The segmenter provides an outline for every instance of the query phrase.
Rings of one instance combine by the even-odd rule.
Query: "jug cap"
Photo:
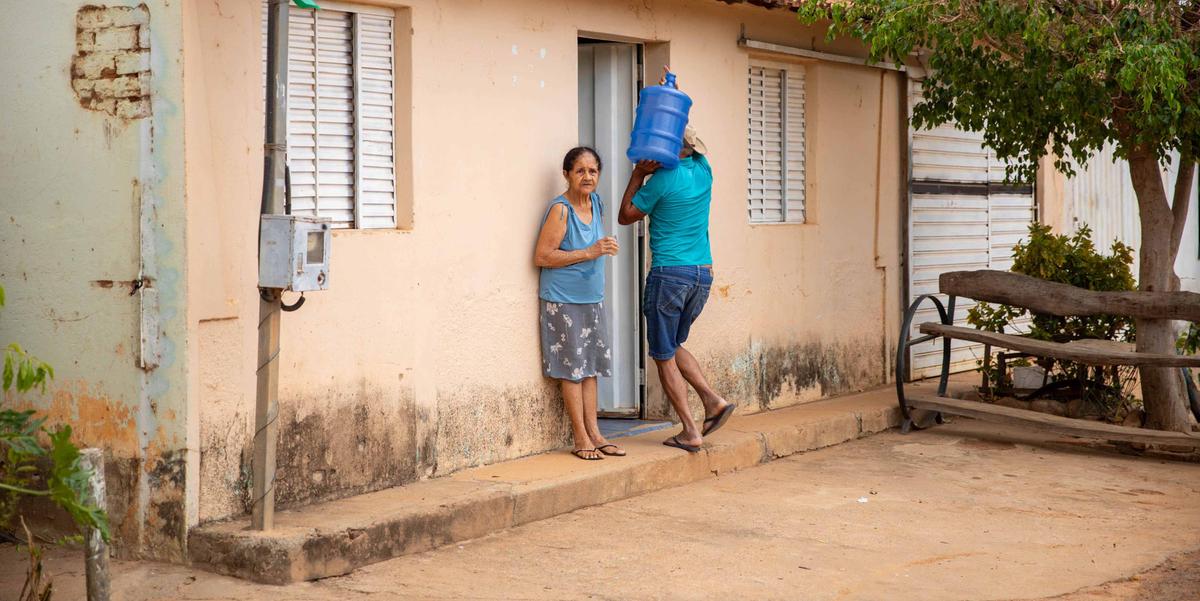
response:
[[[676,79],[676,75],[668,70],[665,75],[665,80],[664,85],[674,88],[677,88]]]

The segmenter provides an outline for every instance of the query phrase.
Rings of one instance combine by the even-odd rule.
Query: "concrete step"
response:
[[[280,584],[340,575],[368,564],[461,541],[576,510],[700,480],[799,453],[845,442],[897,426],[900,418],[893,387],[746,416],[735,415],[726,426],[706,440],[702,452],[692,454],[660,444],[674,429],[620,439],[629,456],[588,462],[558,451],[467,470],[447,476],[371,493],[275,513],[276,528],[265,532],[250,530],[248,518],[206,525],[192,530],[189,537],[189,561],[197,567],[258,582]]]

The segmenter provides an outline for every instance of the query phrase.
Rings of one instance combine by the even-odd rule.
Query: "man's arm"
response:
[[[636,223],[647,215],[631,202],[644,184],[645,178],[656,171],[661,165],[655,161],[638,161],[632,173],[623,196],[618,217],[619,224],[626,225]]]

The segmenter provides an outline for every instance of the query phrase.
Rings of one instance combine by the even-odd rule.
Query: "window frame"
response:
[[[748,223],[753,226],[770,225],[801,225],[813,223],[810,218],[808,186],[808,156],[810,130],[808,120],[809,64],[800,62],[785,62],[749,56],[746,70],[746,112],[747,120],[746,141],[746,206]],[[751,139],[753,131],[750,126],[751,116],[751,79],[754,69],[778,71],[780,75],[779,82],[779,129],[780,175],[779,186],[780,202],[780,219],[765,219],[766,208],[757,209],[762,216],[755,217],[755,210],[751,205]],[[792,138],[796,133],[788,123],[796,107],[801,111],[799,141],[802,165],[800,169],[799,202],[789,197],[789,173],[790,151],[794,152],[795,148],[789,149],[797,141]],[[801,97],[797,106],[789,106],[789,80],[796,76],[799,71]],[[799,213],[799,217],[790,217],[789,213]]]
[[[319,19],[319,13],[339,12],[348,15],[350,31],[350,81],[352,93],[351,106],[351,137],[352,141],[351,160],[353,166],[352,183],[352,220],[334,222],[335,232],[363,230],[396,230],[405,227],[401,222],[400,174],[398,132],[401,126],[397,117],[399,64],[396,56],[399,47],[397,29],[401,15],[394,8],[327,0],[321,3],[322,11],[312,11],[314,19]],[[390,182],[390,213],[380,216],[391,224],[364,225],[364,214],[364,170],[369,152],[365,150],[364,106],[363,51],[362,19],[364,15],[386,19],[390,29],[388,64],[390,104],[387,108],[389,112],[391,148],[390,153],[390,178],[372,178]],[[265,62],[267,1],[263,0],[263,66],[265,91]],[[303,212],[321,218],[319,193],[315,193],[312,212]],[[289,101],[286,137],[292,137],[291,97],[289,93]],[[320,181],[321,175],[319,156],[314,158],[314,179]],[[314,141],[320,135],[319,122],[314,122]],[[319,62],[317,48],[313,48],[314,60]],[[290,10],[303,11],[308,10],[290,5]],[[292,51],[289,35],[289,70]],[[320,95],[313,97],[314,103],[320,104]],[[315,33],[320,28],[318,20],[314,25]]]

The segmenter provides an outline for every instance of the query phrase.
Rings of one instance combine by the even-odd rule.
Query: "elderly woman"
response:
[[[619,248],[615,238],[605,235],[603,218],[605,209],[596,190],[602,166],[599,155],[592,148],[578,147],[567,152],[562,167],[568,189],[549,203],[535,248],[534,263],[541,268],[539,294],[541,347],[543,371],[546,376],[559,380],[563,399],[574,435],[574,455],[585,460],[600,460],[605,455],[624,456],[624,450],[604,439],[597,426],[597,376],[612,376],[612,359],[608,326],[603,307],[605,285],[603,256],[616,254]]]

